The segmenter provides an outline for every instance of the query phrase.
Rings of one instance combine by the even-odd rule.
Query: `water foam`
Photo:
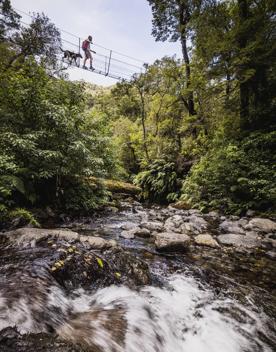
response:
[[[138,292],[124,287],[111,286],[100,290],[94,294],[90,294],[81,290],[75,292],[73,298],[68,298],[58,290],[50,288],[46,306],[58,306],[65,311],[70,307],[70,312],[65,322],[52,312],[54,320],[62,322],[57,330],[61,337],[80,342],[86,346],[97,346],[106,352],[112,351],[123,352],[224,352],[264,351],[268,352],[273,350],[258,338],[261,334],[271,340],[271,336],[267,326],[267,317],[261,312],[256,310],[250,302],[246,306],[228,297],[217,297],[209,288],[203,288],[194,278],[181,275],[174,275],[167,283],[166,287],[160,288],[151,286],[145,287]],[[33,325],[31,319],[36,320],[35,313],[31,308],[26,305],[26,300],[19,299],[12,308],[5,312],[5,301],[3,297],[0,301],[0,329],[8,325],[17,325],[22,332],[31,332]],[[123,334],[123,344],[120,340],[120,329]],[[117,325],[118,332],[114,333]],[[5,319],[9,314],[9,320]]]

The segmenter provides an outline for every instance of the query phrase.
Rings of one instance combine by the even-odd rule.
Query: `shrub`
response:
[[[276,132],[272,132],[267,134],[257,133],[252,134],[241,142],[218,147],[218,146],[207,153],[192,169],[188,177],[183,184],[181,199],[189,202],[195,206],[203,209],[218,209],[225,212],[239,214],[244,212],[249,209],[254,209],[260,211],[273,211],[275,208],[276,185],[274,153]]]
[[[142,188],[142,197],[147,200],[151,202],[166,203],[177,200],[178,195],[179,185],[177,174],[175,168],[175,164],[171,162],[167,162],[161,158],[160,160],[156,160],[150,165],[149,165],[147,170],[141,172],[135,177],[134,182],[137,185]]]
[[[88,213],[99,208],[105,204],[109,199],[110,193],[105,189],[101,183],[97,181],[93,182],[84,180],[80,182],[79,180],[71,179],[66,182],[63,186],[63,192],[60,204],[61,208],[71,212],[75,212]]]

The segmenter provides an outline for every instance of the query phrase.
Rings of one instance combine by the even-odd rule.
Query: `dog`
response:
[[[62,60],[63,62],[66,58],[71,66],[73,62],[74,62],[76,66],[78,66],[77,61],[78,58],[82,58],[82,55],[80,53],[76,53],[68,50],[64,50],[61,48],[60,48],[63,53],[63,57]]]

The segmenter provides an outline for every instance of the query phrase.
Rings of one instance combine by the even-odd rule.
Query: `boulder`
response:
[[[246,229],[252,229],[261,232],[267,233],[276,231],[276,222],[269,219],[261,218],[254,218],[252,219],[251,219],[246,227]]]
[[[29,246],[30,242],[34,246],[36,246],[36,243],[43,239],[50,238],[63,239],[69,242],[74,242],[76,241],[89,243],[90,246],[95,249],[107,249],[116,246],[116,241],[112,240],[106,240],[100,237],[97,237],[81,235],[76,232],[70,230],[64,229],[49,229],[27,228],[19,228],[19,229],[3,233],[0,237],[4,238],[8,241],[14,244],[23,246]]]
[[[2,352],[40,352],[53,352],[51,351],[60,352],[85,352],[79,345],[73,345],[71,342],[62,340],[55,334],[50,334],[43,333],[35,334],[33,333],[29,334],[21,335],[15,327],[8,327],[0,331],[0,346]]]
[[[121,229],[128,231],[138,226],[136,225],[138,224],[131,222],[126,222],[121,225]]]
[[[274,234],[270,233],[270,234],[265,235],[265,237],[262,241],[263,247],[266,248],[275,248],[276,250],[276,234]]]
[[[209,217],[213,219],[219,219],[220,216],[218,212],[214,211],[212,211],[207,214],[205,215],[208,217]]]
[[[120,237],[127,239],[134,239],[135,237],[135,233],[134,235],[133,230],[128,230],[130,231],[123,231],[121,232]]]
[[[167,232],[171,232],[180,233],[182,232],[180,228],[180,227],[183,223],[183,221],[182,216],[178,215],[173,215],[175,216],[170,217],[165,221],[164,228],[166,231]]]
[[[217,239],[220,244],[228,246],[240,247],[242,248],[251,249],[259,247],[261,243],[257,236],[252,234],[253,235],[248,235],[234,234],[231,233],[227,234],[219,235]]]
[[[179,201],[177,202],[173,204],[172,203],[172,207],[180,210],[189,210],[191,207],[187,202],[183,201]]]
[[[163,229],[163,223],[161,222],[144,222],[139,225],[143,228],[145,228],[149,230],[150,231],[162,231]]]
[[[134,234],[136,236],[144,238],[149,238],[151,233],[150,230],[149,230],[145,228],[136,227],[135,229],[131,230]]]
[[[266,255],[269,259],[276,260],[276,252],[274,251],[269,251],[265,253],[267,254]]]
[[[196,214],[200,215],[202,213],[197,209],[190,209],[188,212],[189,215],[193,215]]]
[[[28,243],[33,242],[33,245],[37,241],[43,238],[50,237],[54,237],[71,241],[80,240],[80,235],[76,232],[70,230],[64,229],[50,229],[30,228],[24,227],[18,229],[3,233],[2,236],[6,236],[10,242],[15,243],[18,245],[24,245],[24,243]]]
[[[189,221],[182,224],[181,227],[181,232],[184,233],[198,234],[206,232],[206,231],[208,228],[208,224],[206,220],[205,220],[201,217],[194,214],[188,218]]]
[[[195,237],[195,242],[197,245],[206,246],[210,247],[215,248],[219,247],[219,245],[217,241],[209,234],[201,234]]]
[[[91,236],[87,236],[81,235],[79,239],[81,243],[82,242],[86,242],[94,249],[108,249],[116,246],[117,244],[118,243],[114,240],[106,240],[100,237]]]
[[[188,235],[168,232],[162,232],[164,233],[159,233],[155,234],[155,245],[158,251],[185,251],[189,248],[190,242],[190,238]]]
[[[219,225],[219,229],[225,233],[226,233],[245,234],[245,230],[241,227],[241,223],[238,221],[233,221],[225,220]]]

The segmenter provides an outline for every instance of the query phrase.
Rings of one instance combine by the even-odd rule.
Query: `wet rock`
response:
[[[246,215],[248,217],[253,217],[255,215],[255,211],[253,210],[247,210]]]
[[[82,242],[86,242],[94,249],[107,249],[113,247],[115,247],[117,244],[118,243],[114,240],[106,240],[100,237],[88,236],[81,235],[79,239],[81,243]]]
[[[208,213],[207,212],[206,216],[211,218],[214,219],[219,219],[219,217],[220,217],[218,212],[214,211],[212,211]]]
[[[1,352],[60,352],[85,352],[80,346],[76,345],[73,346],[70,342],[59,339],[56,335],[43,333],[37,334],[29,334],[21,335],[15,327],[9,327],[0,331],[0,348]]]
[[[266,256],[271,259],[274,260],[276,260],[276,251],[268,251],[267,253],[266,251]]]
[[[110,309],[106,309],[94,308],[87,312],[78,313],[69,321],[58,329],[58,334],[65,340],[73,342],[73,344],[81,346],[88,352],[104,352],[107,350],[102,345],[108,346],[108,351],[121,351],[124,349],[127,327],[126,310],[122,307],[118,306]],[[102,335],[99,334],[100,331]]]
[[[189,247],[191,241],[189,236],[185,234],[172,233],[168,232],[162,232],[164,233],[159,233],[155,234],[155,245],[158,251],[179,251],[187,250]]]
[[[150,231],[162,231],[163,229],[163,223],[161,222],[144,222],[139,225],[143,228],[145,228],[149,230]]]
[[[138,226],[137,225],[137,224],[133,222],[124,222],[126,223],[122,224],[121,229],[128,231]]]
[[[276,234],[274,234],[270,233],[272,234],[267,234],[263,240],[262,239],[262,244],[264,248],[266,248],[270,249],[275,248],[276,250]]]
[[[210,247],[215,248],[219,247],[219,245],[215,239],[209,234],[202,234],[195,237],[195,242],[197,245],[206,246]]]
[[[180,210],[189,210],[191,207],[187,202],[183,201],[179,201],[177,202],[173,204],[172,203],[172,207]]]
[[[182,232],[180,228],[180,227],[183,223],[183,220],[181,215],[173,215],[175,216],[170,217],[166,220],[164,224],[164,228],[166,231],[167,232],[171,232],[180,233]]]
[[[245,234],[245,230],[241,227],[241,224],[237,221],[233,221],[225,220],[219,225],[219,229],[224,232],[227,233]]]
[[[194,214],[199,215],[202,213],[197,209],[190,209],[189,211],[188,209],[188,214],[191,215],[196,215]]]
[[[3,233],[2,236],[6,236],[10,242],[16,243],[18,245],[22,245],[25,243],[30,243],[31,241],[35,242],[43,238],[46,238],[52,236],[58,238],[65,239],[69,241],[74,240],[80,240],[80,235],[76,232],[70,230],[64,229],[49,229],[29,228],[25,227]]]
[[[226,234],[218,236],[217,239],[219,243],[224,245],[238,247],[249,249],[258,248],[261,244],[261,243],[257,236],[253,235],[248,235],[234,234],[228,233],[230,234]]]
[[[150,230],[146,229],[147,228],[142,228],[138,227],[132,230],[135,236],[141,237],[144,238],[149,238],[151,233]]]
[[[30,244],[34,247],[40,241],[44,239],[51,238],[61,239],[65,240],[69,242],[77,242],[75,241],[84,242],[88,242],[91,247],[95,249],[106,249],[117,245],[115,240],[108,241],[99,237],[85,236],[73,231],[64,229],[49,229],[27,228],[21,228],[19,229],[2,233],[0,237],[2,236],[6,238],[10,242],[19,246],[27,246]]]
[[[145,285],[149,285],[151,282],[151,278],[147,264],[145,262],[119,247],[104,251],[104,257],[111,267],[116,271],[116,275],[117,279],[119,278],[120,283],[126,284],[128,286],[134,288],[138,286]]]
[[[133,230],[128,230],[130,231],[123,231],[121,232],[120,237],[127,239],[134,239],[135,237],[135,233],[134,235]]]
[[[252,219],[251,219],[246,227],[246,229],[251,229],[262,232],[267,233],[276,231],[276,222],[269,219],[261,218],[254,218]]]
[[[202,217],[195,215],[193,215],[188,218],[188,222],[183,223],[181,226],[181,231],[182,233],[195,234],[199,234],[205,232],[208,228],[208,224],[206,220],[205,221]]]

